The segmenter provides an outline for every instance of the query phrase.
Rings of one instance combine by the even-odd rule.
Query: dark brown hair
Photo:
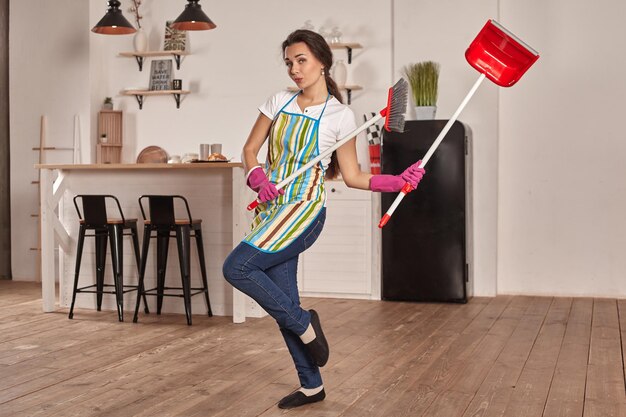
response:
[[[323,37],[317,33],[309,30],[300,29],[290,33],[282,44],[283,59],[284,57],[285,49],[293,44],[302,42],[306,44],[316,58],[323,64],[325,79],[329,93],[335,97],[341,104],[343,102],[341,94],[337,85],[330,75],[330,71],[333,61],[332,51]],[[330,163],[325,174],[325,179],[333,179],[337,177],[339,173],[339,167],[336,152],[333,151]]]

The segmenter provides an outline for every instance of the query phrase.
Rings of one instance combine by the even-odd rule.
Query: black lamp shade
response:
[[[186,5],[184,10],[178,18],[173,22],[172,27],[177,30],[182,30],[186,31],[193,30],[208,30],[216,28],[216,24],[212,22],[210,18],[203,12],[198,2],[200,0],[188,0],[188,4]]]
[[[123,15],[119,7],[121,3],[117,0],[109,0],[108,3],[109,7],[104,17],[92,28],[92,32],[100,34],[116,35],[131,34],[136,32],[136,30],[128,20]]]

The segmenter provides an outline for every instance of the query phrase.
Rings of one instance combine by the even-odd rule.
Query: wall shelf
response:
[[[352,58],[352,50],[355,49],[360,49],[364,47],[361,44],[357,43],[330,43],[329,45],[331,49],[345,49],[347,50],[348,60],[348,64],[351,64]]]
[[[181,96],[182,95],[190,94],[190,90],[124,90],[121,95],[135,96],[139,106],[140,111],[143,107],[144,97],[147,96],[170,95],[174,96],[176,102],[177,108],[180,108]]]
[[[339,90],[344,91],[346,91],[347,95],[347,104],[350,105],[351,103],[351,99],[352,91],[358,91],[363,89],[363,87],[362,86],[354,85],[346,85],[342,86],[338,86]],[[288,87],[287,90],[293,92],[301,91],[298,88],[294,87]]]
[[[69,150],[73,151],[75,149],[71,147],[45,147],[41,148],[37,147],[33,147],[32,150],[35,151],[47,151],[51,150],[64,151],[69,151]]]
[[[181,57],[189,55],[189,52],[181,50],[173,50],[169,51],[157,51],[135,52],[123,52],[119,53],[120,56],[125,57],[134,57],[137,62],[139,67],[139,71],[142,71],[144,58],[157,57],[173,56],[176,62],[177,69],[180,69]]]

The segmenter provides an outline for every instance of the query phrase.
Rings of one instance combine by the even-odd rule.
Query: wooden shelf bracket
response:
[[[140,73],[141,72],[143,68],[143,62],[144,60],[142,56],[136,55],[135,56],[139,69]]]
[[[144,96],[139,94],[136,94],[134,95],[138,103],[140,111],[143,108]]]

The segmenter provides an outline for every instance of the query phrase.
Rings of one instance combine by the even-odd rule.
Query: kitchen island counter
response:
[[[109,164],[41,164],[35,165],[35,168],[44,169],[69,170],[156,170],[171,170],[200,169],[233,168],[243,168],[242,162],[193,162],[191,163],[131,163]]]
[[[186,196],[193,216],[203,220],[203,234],[211,303],[215,315],[233,315],[233,322],[244,322],[246,316],[259,317],[265,314],[258,305],[228,284],[222,277],[222,264],[231,249],[239,243],[249,228],[251,215],[244,207],[256,197],[245,185],[245,177],[242,162],[202,162],[171,164],[158,163],[142,164],[49,164],[35,165],[41,172],[41,266],[43,311],[55,311],[55,239],[59,249],[58,263],[59,295],[58,302],[60,307],[68,307],[71,298],[78,231],[78,217],[72,201],[74,196],[80,194],[110,194],[118,197],[126,218],[142,218],[137,199],[142,195],[153,194],[172,194]],[[92,241],[88,239],[85,244],[81,267],[81,285],[95,279],[94,252]],[[131,285],[137,283],[137,270],[130,242],[126,239],[124,243],[124,282]],[[167,269],[166,283],[181,284],[176,250],[170,250]],[[155,247],[151,246],[146,273],[146,287],[156,281]],[[182,299],[165,297],[163,312],[184,313]],[[95,297],[79,294],[76,303],[77,308],[95,308]],[[202,314],[206,311],[202,297],[192,297],[192,310],[194,314]],[[200,278],[197,254],[192,250],[192,283]],[[126,311],[133,311],[137,292],[125,294],[124,307]],[[115,309],[113,296],[103,298],[103,308]],[[110,261],[107,261],[105,281],[112,280]],[[112,205],[111,217],[117,216]]]

